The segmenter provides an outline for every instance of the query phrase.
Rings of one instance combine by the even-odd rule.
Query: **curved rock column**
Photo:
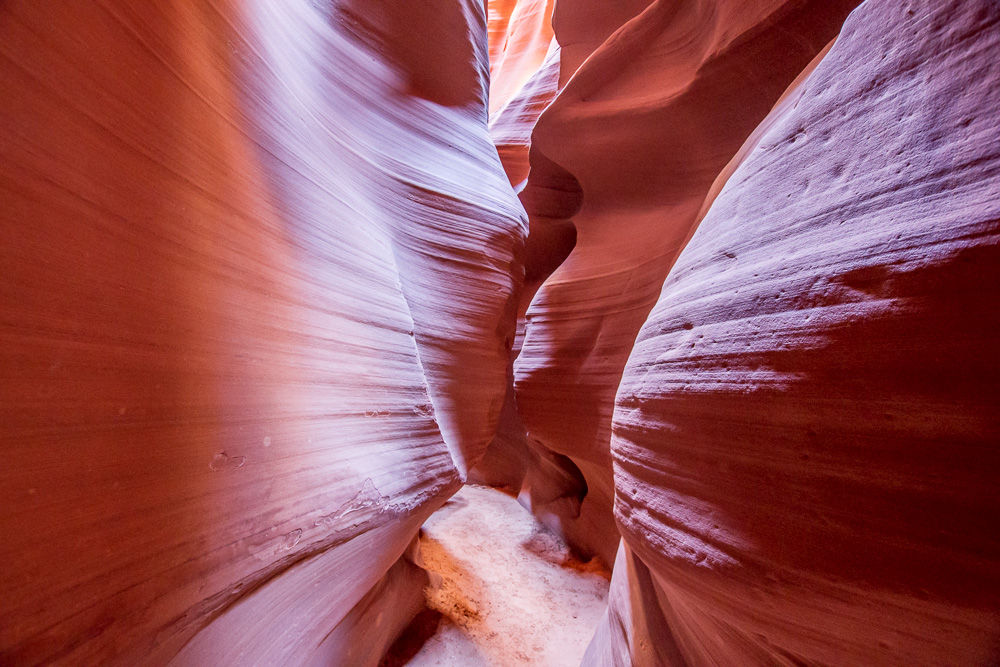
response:
[[[514,3],[502,2],[489,2],[493,30],[490,35],[490,115],[494,114],[516,96],[542,65],[550,51],[553,40],[552,17],[554,0],[518,0]]]
[[[671,272],[626,366],[614,412],[615,516],[624,536],[608,617],[588,651],[586,665],[816,664],[987,665],[1000,660],[1000,497],[1000,352],[1000,291],[1000,10],[994,2],[902,2],[870,0],[852,14],[826,58],[783,101],[744,150],[696,233]]]
[[[524,233],[523,213],[504,175],[486,129],[486,29],[482,3],[441,0],[415,8],[392,2],[226,1],[208,3],[14,2],[0,6],[0,322],[0,562],[0,662],[7,664],[371,665],[418,608],[426,578],[411,542],[423,520],[451,494],[491,440],[506,385]]]
[[[605,3],[576,0],[559,4],[553,20],[560,45],[565,87],[541,116],[532,135],[531,173],[522,196],[533,227],[564,228],[576,238],[568,257],[543,284],[528,309],[525,340],[514,369],[517,400],[539,466],[529,466],[524,497],[533,510],[583,551],[613,562],[619,537],[612,515],[613,489],[610,441],[615,392],[637,333],[657,298],[664,279],[691,232],[715,178],[801,70],[832,39],[857,0],[735,3],[725,1]],[[616,21],[629,21],[616,31]]]

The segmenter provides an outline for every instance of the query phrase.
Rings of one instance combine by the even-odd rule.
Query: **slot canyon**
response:
[[[0,666],[411,667],[1000,666],[1000,1],[963,0],[0,0]]]

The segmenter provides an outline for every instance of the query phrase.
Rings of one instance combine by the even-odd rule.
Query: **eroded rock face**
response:
[[[299,2],[147,3],[7,2],[0,11],[1,88],[0,115],[0,302],[2,447],[0,537],[0,662],[14,664],[373,664],[419,605],[425,577],[410,543],[423,519],[451,494],[491,440],[505,391],[525,222],[486,132],[486,20],[479,1],[421,3],[419,12],[395,2]]]
[[[508,101],[490,116],[490,131],[510,183],[517,188],[523,188],[529,172],[529,154],[532,132],[539,117],[558,92],[560,53],[559,44],[553,39],[544,61],[535,72]]]
[[[852,14],[825,59],[790,92],[744,149],[709,211],[669,276],[625,369],[614,412],[615,516],[623,534],[609,614],[588,652],[587,665],[773,664],[986,665],[1000,659],[1000,533],[1000,446],[998,287],[1000,283],[1000,88],[1000,9],[993,1],[901,3],[870,0]]]
[[[525,341],[514,368],[517,400],[539,466],[528,466],[525,502],[581,549],[613,562],[619,536],[612,516],[613,488],[610,441],[615,392],[636,336],[657,298],[665,277],[691,232],[715,178],[794,79],[835,35],[857,0],[735,3],[704,0],[698,2],[560,3],[553,19],[561,50],[563,89],[540,118],[532,136],[530,177],[522,195],[533,229],[575,231],[573,250],[544,283],[528,309]],[[529,254],[558,256],[555,245],[545,249],[529,236]],[[546,469],[557,468],[556,483]]]
[[[529,156],[532,131],[540,115],[558,93],[560,60],[559,45],[552,36],[550,21],[552,2],[540,4],[532,0],[513,7],[503,2],[490,2],[491,96],[490,133],[511,185],[519,192],[524,189],[529,170]],[[496,435],[478,465],[470,470],[469,481],[507,489],[516,493],[522,486],[530,455],[524,425],[518,410],[511,375]],[[563,261],[573,245],[575,233],[562,219],[549,226],[548,220],[535,215],[532,220],[525,250],[525,281],[517,311],[517,332],[510,356],[512,362],[519,353],[524,333],[524,315],[533,295],[546,277]],[[503,33],[496,26],[503,18]],[[539,55],[545,56],[540,66],[536,62]],[[547,51],[541,36],[548,40]]]
[[[1000,499],[1000,378],[997,255],[1000,248],[1000,9],[990,0],[869,0],[835,37],[856,0],[627,0],[496,0],[434,0],[430,3],[359,0],[225,0],[213,3],[4,3],[0,12],[0,342],[0,664],[373,665],[419,607],[427,578],[414,537],[418,527],[466,478],[520,489],[520,501],[584,552],[616,563],[610,608],[587,652],[586,665],[991,664],[1000,659]]]
[[[529,79],[533,77],[548,55],[553,41],[552,18],[554,0],[501,0],[488,3],[488,14],[490,70],[490,100],[489,107],[491,115],[504,106],[520,92]]]

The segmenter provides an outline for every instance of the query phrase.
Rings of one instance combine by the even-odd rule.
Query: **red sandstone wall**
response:
[[[396,3],[235,2],[6,2],[0,9],[0,378],[0,661],[4,664],[372,664],[419,606],[426,577],[405,552],[423,519],[452,493],[490,441],[500,411],[512,342],[524,223],[486,129],[486,25],[481,3],[444,1],[408,8]]]
[[[554,0],[509,0],[488,2],[488,15],[490,70],[489,107],[491,115],[514,98],[543,63],[553,40],[552,17]]]
[[[619,387],[614,415],[615,517],[623,535],[608,616],[588,652],[586,665],[775,664],[988,665],[1000,658],[1000,503],[995,492],[1000,476],[1000,411],[997,298],[1000,239],[1000,136],[997,132],[1000,12],[991,2],[904,3],[870,0],[852,14],[828,55],[786,95],[727,171],[720,192],[668,277],[651,315],[641,329]]]
[[[124,1],[100,4],[7,2],[0,9],[0,341],[0,559],[0,662],[16,664],[373,664],[420,605],[424,574],[412,539],[420,523],[466,478],[520,488],[522,502],[580,549],[616,563],[609,610],[587,653],[585,665],[990,664],[1000,659],[1000,541],[997,316],[1000,13],[991,1],[868,0],[841,26],[856,1],[524,2],[437,0],[433,3],[236,1],[170,7]]]
[[[517,401],[538,466],[528,465],[525,499],[534,511],[585,551],[613,562],[619,536],[612,514],[614,491],[610,445],[614,396],[635,337],[655,302],[663,281],[692,229],[715,178],[791,82],[836,33],[855,0],[839,2],[759,2],[740,4],[704,0],[690,3],[655,2],[644,8],[597,2],[560,4],[554,22],[560,44],[564,78],[574,62],[586,59],[538,121],[531,138],[531,173],[522,197],[533,229],[566,230],[550,244],[528,237],[529,256],[560,255],[564,238],[575,232],[575,247],[536,293],[527,310],[525,339],[514,369]],[[615,21],[629,21],[615,32]]]

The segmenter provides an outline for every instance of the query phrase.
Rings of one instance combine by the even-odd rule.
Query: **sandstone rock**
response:
[[[513,335],[524,223],[487,132],[485,16],[480,2],[389,3],[297,2],[150,3],[6,2],[0,10],[0,191],[0,422],[0,561],[0,662],[7,664],[373,664],[418,605],[425,575],[405,553],[423,519],[452,493],[489,443],[500,411]]]
[[[490,131],[510,183],[517,188],[521,188],[528,176],[529,164],[530,137],[538,118],[558,92],[560,52],[558,43],[553,39],[550,43],[550,48],[542,64],[513,97],[490,116]]]
[[[559,43],[565,52],[561,60],[560,84],[564,85],[577,71],[587,58],[606,42],[615,32],[645,10],[655,0],[624,0],[617,2],[597,0],[561,0],[553,13],[553,28]]]
[[[559,45],[553,40],[551,49],[544,63],[513,98],[490,117],[490,132],[510,183],[517,190],[524,189],[529,171],[530,137],[537,119],[557,93],[559,70]],[[520,491],[532,454],[528,448],[525,426],[518,411],[512,372],[495,437],[475,469],[471,470],[468,480],[473,483],[489,485],[515,492]],[[531,220],[525,248],[525,279],[517,314],[517,332],[510,356],[512,364],[520,352],[524,334],[524,316],[532,298],[542,283],[566,257],[575,243],[575,229],[563,219],[541,216],[536,213]],[[523,195],[530,208],[537,185]]]
[[[724,186],[668,278],[625,368],[614,415],[616,518],[624,536],[608,616],[589,650],[585,665],[775,664],[986,665],[1000,660],[1000,499],[1000,376],[998,294],[1000,258],[1000,65],[1000,8],[988,0],[910,3],[869,0],[851,15],[828,55],[785,97],[724,176]]]
[[[559,45],[554,39],[550,39],[549,49],[542,64],[510,99],[490,115],[490,132],[511,185],[519,192],[525,187],[529,169],[530,137],[537,119],[558,92],[559,70]],[[531,454],[528,449],[525,428],[518,412],[511,374],[496,434],[483,458],[468,477],[470,482],[503,488],[516,493],[521,488]],[[550,220],[535,214],[530,225],[526,248],[525,283],[518,306],[517,332],[510,356],[512,363],[519,353],[524,332],[524,316],[531,299],[544,279],[564,260],[574,242],[575,231],[562,220]],[[499,76],[511,76],[508,69]],[[525,195],[530,202],[533,190]]]
[[[665,276],[690,233],[715,178],[791,82],[836,33],[855,1],[730,3],[714,1],[609,3],[572,1],[559,4],[554,21],[564,75],[586,59],[538,121],[532,136],[530,177],[522,196],[531,221],[528,249],[530,267],[535,228],[575,230],[575,247],[536,294],[527,313],[527,331],[515,368],[517,400],[532,446],[547,466],[559,466],[556,487],[545,490],[547,473],[528,471],[532,491],[551,500],[530,505],[579,548],[612,562],[619,538],[612,515],[611,419],[616,389],[635,337],[657,298]],[[585,483],[565,486],[564,480],[582,476]]]
[[[520,0],[515,2],[503,1],[490,3],[490,108],[491,115],[512,100],[533,76],[546,59],[553,41],[552,18],[554,0]]]

